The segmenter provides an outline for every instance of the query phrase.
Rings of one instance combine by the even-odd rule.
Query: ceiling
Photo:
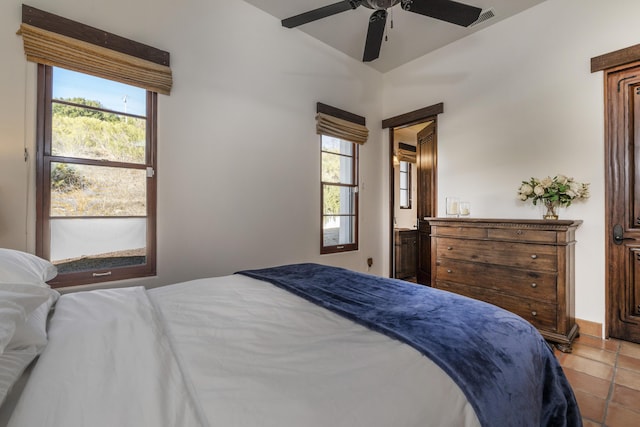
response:
[[[388,24],[393,13],[393,29],[387,28],[387,41],[383,42],[379,58],[366,64],[381,72],[386,72],[504,19],[540,3],[545,0],[457,0],[483,9],[483,14],[491,8],[495,17],[466,28],[403,10],[399,4],[389,9]],[[362,6],[357,8],[294,28],[286,31],[302,31],[361,62],[366,38],[369,17],[373,11]],[[331,4],[339,2],[339,0],[244,0],[280,20]]]

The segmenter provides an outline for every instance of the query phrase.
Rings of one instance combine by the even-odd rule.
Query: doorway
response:
[[[437,114],[442,113],[443,103],[419,110],[383,121],[383,128],[389,128],[389,142],[390,236],[389,242],[390,258],[390,276],[419,283],[426,285],[430,285],[431,251],[429,223],[423,219],[436,216],[437,185]],[[413,147],[414,156],[413,161],[409,161],[405,150],[412,151],[409,147]],[[406,196],[407,186],[411,187],[409,204]],[[411,175],[411,183],[407,183],[408,175]],[[410,163],[403,165],[402,161]]]
[[[607,241],[606,245],[607,275],[607,324],[608,336],[634,342],[640,343],[640,62],[605,70],[606,153],[605,160],[607,170],[606,181],[606,223]]]

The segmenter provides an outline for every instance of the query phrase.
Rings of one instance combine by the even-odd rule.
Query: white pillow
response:
[[[51,297],[52,293],[58,293],[48,288],[36,284],[26,283],[0,283],[0,353],[1,355],[12,339],[18,326],[24,324],[30,314],[40,306],[48,301]]]
[[[41,285],[57,276],[57,268],[48,261],[31,254],[15,250],[0,248],[0,283],[36,283]]]
[[[52,306],[59,297],[59,293],[54,290],[50,290],[50,295],[47,301],[39,306],[27,316],[25,321],[16,323],[14,335],[6,347],[5,351],[33,347],[37,348],[39,353],[43,350],[47,343],[47,330],[46,330],[48,314]]]
[[[38,354],[39,353],[34,347],[25,349],[8,351],[3,354],[0,354],[0,406],[11,389],[25,369]]]

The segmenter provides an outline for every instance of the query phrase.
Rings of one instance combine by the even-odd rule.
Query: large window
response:
[[[321,254],[354,250],[358,250],[358,144],[326,135],[321,135],[322,179],[322,239]]]
[[[155,173],[156,93],[133,86],[55,67],[39,65],[37,192],[37,253],[57,265],[59,274],[52,284],[60,286],[136,277],[155,274],[155,244],[156,182]]]

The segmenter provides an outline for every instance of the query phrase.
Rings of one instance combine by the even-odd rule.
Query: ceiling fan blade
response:
[[[313,10],[282,20],[281,22],[284,27],[292,28],[314,21],[359,7],[363,0],[345,0]]]
[[[462,26],[467,27],[477,20],[483,9],[476,7],[450,0],[402,0],[402,9],[441,20]]]
[[[382,43],[386,22],[387,14],[386,10],[375,10],[369,20],[369,24],[363,58],[363,62],[369,62],[378,59]]]

